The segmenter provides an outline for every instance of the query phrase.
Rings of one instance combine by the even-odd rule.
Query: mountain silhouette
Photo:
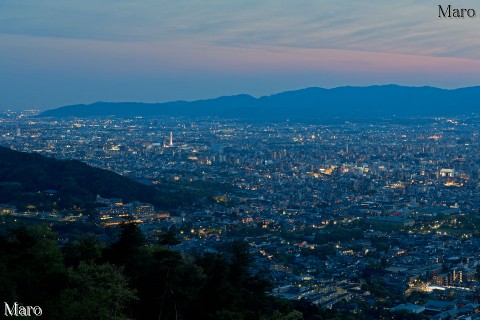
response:
[[[87,105],[70,105],[42,112],[39,117],[89,117],[114,116],[121,117],[144,116],[185,116],[189,117],[210,116],[245,119],[262,120],[289,119],[355,118],[409,117],[416,116],[448,116],[472,113],[480,111],[479,103],[480,99],[480,87],[472,87],[449,90],[431,87],[410,87],[394,85],[384,85],[380,86],[356,87],[340,87],[331,89],[317,88],[316,87],[284,92],[268,96],[257,98],[245,94],[230,96],[225,96],[213,99],[192,101],[180,101],[161,103],[115,102],[98,102]]]

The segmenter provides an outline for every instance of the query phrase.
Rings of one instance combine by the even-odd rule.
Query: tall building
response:
[[[170,134],[169,146],[173,146],[173,134],[171,131]]]

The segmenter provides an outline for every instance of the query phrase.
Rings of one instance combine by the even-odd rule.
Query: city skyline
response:
[[[4,1],[0,15],[1,60],[2,78],[0,110],[37,108],[44,110],[64,105],[100,101],[127,101],[160,102],[176,100],[194,100],[243,93],[258,97],[283,91],[315,86],[329,88],[347,85],[363,86],[390,83],[402,85],[453,88],[472,86],[480,84],[480,48],[476,40],[480,34],[476,25],[479,19],[438,19],[438,3],[409,1],[390,3],[375,1],[363,3],[324,1],[293,3],[282,1],[256,3],[250,1],[210,2],[206,3],[182,1],[173,3],[137,2],[125,1],[112,3],[80,2],[76,1],[59,4],[49,0],[39,3],[28,1]],[[464,1],[458,6],[475,9],[475,1]]]

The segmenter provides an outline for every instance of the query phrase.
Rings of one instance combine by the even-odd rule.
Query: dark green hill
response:
[[[112,172],[92,167],[79,161],[53,159],[36,154],[24,153],[0,147],[0,203],[6,203],[15,205],[21,208],[30,205],[37,210],[84,208],[94,207],[97,194],[107,198],[122,198],[125,202],[138,201],[152,203],[159,209],[173,208],[190,203],[193,198],[192,194],[183,191],[173,190],[169,193],[162,192],[155,187],[144,185]],[[44,192],[51,189],[57,192]]]

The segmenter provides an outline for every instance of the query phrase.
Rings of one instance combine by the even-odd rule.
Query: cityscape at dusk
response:
[[[252,261],[248,272],[266,275],[270,283],[269,295],[294,302],[297,307],[291,313],[302,319],[300,301],[331,312],[325,318],[352,318],[404,319],[407,313],[413,319],[446,319],[452,316],[473,315],[478,308],[479,278],[478,208],[480,204],[478,148],[480,117],[474,116],[346,121],[331,120],[300,122],[260,122],[207,118],[43,118],[36,115],[39,111],[29,110],[24,112],[3,114],[0,129],[1,145],[17,151],[35,153],[62,160],[79,160],[93,167],[112,171],[144,185],[158,188],[170,198],[169,202],[152,203],[114,198],[97,193],[94,206],[64,200],[68,191],[61,182],[59,189],[38,190],[35,197],[11,193],[18,169],[5,168],[2,185],[2,221],[8,225],[37,224],[48,223],[58,229],[60,242],[68,248],[80,229],[86,229],[107,243],[115,239],[115,229],[129,221],[136,224],[151,246],[175,229],[175,240],[171,250],[193,257],[219,253],[233,241],[245,241]],[[182,200],[178,190],[186,190],[197,196],[196,200]]]
[[[0,312],[2,317],[62,320],[118,319],[159,320],[292,320],[389,319],[480,320],[480,58],[480,4],[472,0],[452,4],[429,1],[350,1],[346,0],[288,1],[99,1],[5,0],[0,5]]]

